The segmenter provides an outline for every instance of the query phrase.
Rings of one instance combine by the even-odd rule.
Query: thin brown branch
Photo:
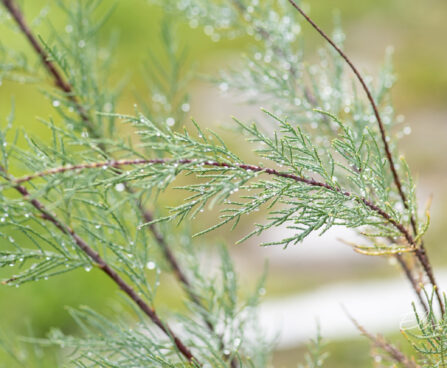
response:
[[[64,78],[53,63],[47,53],[29,28],[19,7],[15,4],[14,0],[1,0],[4,5],[30,43],[35,52],[39,55],[41,61],[45,68],[52,77],[57,88],[66,94],[68,99],[73,103],[77,112],[84,123],[91,137],[96,138],[100,137],[87,113],[77,98],[74,94],[73,88]],[[166,259],[177,278],[182,284],[187,294],[197,305],[201,306],[201,302],[194,292],[191,284],[172,251],[163,236],[157,229],[155,225],[151,225],[149,228],[161,249]],[[148,222],[153,220],[153,216],[151,212],[144,208],[143,204],[139,201],[138,206],[143,217]],[[54,172],[48,172],[37,175],[32,175],[16,182],[19,183],[31,180],[39,176],[51,175]],[[134,190],[126,184],[126,191],[134,195]],[[101,144],[97,146],[107,155],[106,147]],[[210,329],[213,330],[211,322],[206,320],[205,322]],[[119,164],[112,167],[119,170]]]
[[[383,336],[379,335],[374,335],[368,331],[362,326],[346,311],[347,315],[360,332],[372,342],[376,347],[381,349],[387,353],[394,361],[401,364],[407,368],[421,368],[417,363],[410,359],[395,346],[387,341]]]
[[[419,301],[425,310],[428,308],[424,300],[421,288],[418,286],[411,269],[409,269],[404,259],[398,254],[395,256],[403,271],[415,292]],[[264,28],[257,26],[255,29],[259,36],[266,41],[270,41],[271,37],[270,33]],[[304,95],[308,102],[316,108],[317,102],[306,86],[304,89]],[[247,9],[241,4],[239,0],[233,0],[232,2],[240,13],[242,18]],[[425,261],[426,265],[422,267],[427,270],[427,273],[431,283],[435,283],[432,271],[429,263]],[[273,45],[273,50],[278,56],[283,57],[285,52],[275,45]],[[290,64],[289,71],[292,77],[296,77],[297,72],[293,64]],[[417,234],[415,220],[411,218],[412,227],[415,235]],[[420,247],[425,253],[423,242],[420,243]],[[327,116],[323,115],[324,121],[327,122]],[[416,252],[420,252],[417,249]]]
[[[411,270],[400,255],[396,255],[397,260],[402,268],[405,275],[416,293],[418,299],[425,311],[428,308],[423,298],[421,287],[420,289],[417,284]],[[255,29],[259,36],[264,40],[269,41],[271,37],[269,32],[265,29],[261,27],[257,26]],[[317,101],[306,86],[304,89],[304,95],[307,100],[312,106],[317,107]],[[240,13],[242,18],[245,12],[246,12],[246,8],[237,0],[233,0],[232,2]],[[274,45],[273,50],[278,56],[283,57],[285,53],[280,48]],[[289,71],[292,77],[296,77],[297,72],[292,62],[289,67]],[[412,226],[416,235],[416,228],[415,223],[412,218]],[[327,116],[323,114],[323,121],[327,122]],[[429,264],[426,268],[430,270]],[[421,243],[421,247],[423,247],[423,243]]]
[[[141,206],[140,209],[146,222],[151,224],[149,226],[152,232],[158,243],[162,244],[162,249],[164,253],[164,256],[167,260],[176,276],[181,282],[185,287],[187,293],[191,300],[198,305],[201,305],[201,302],[197,295],[193,292],[193,288],[190,282],[186,277],[180,267],[175,257],[170,248],[166,243],[165,239],[155,226],[151,222],[154,220],[151,212],[147,211]],[[210,321],[205,321],[210,329],[214,329]]]
[[[421,287],[420,287],[418,282],[415,277],[414,277],[410,267],[404,258],[403,255],[398,253],[395,257],[397,261],[403,270],[405,275],[410,283],[415,293],[416,294],[420,304],[424,310],[427,315],[429,314],[429,309],[424,298]]]
[[[42,177],[73,171],[86,169],[105,168],[119,168],[123,166],[132,165],[151,164],[162,163],[165,161],[161,159],[150,160],[142,159],[131,159],[127,160],[108,161],[88,163],[64,166],[47,170],[29,175],[24,177],[15,179],[14,182],[16,184],[20,184]]]
[[[202,302],[194,291],[192,284],[183,272],[175,256],[166,242],[165,239],[152,222],[154,219],[151,212],[144,209],[140,201],[138,204],[144,219],[147,223],[150,223],[149,228],[156,240],[160,245],[166,259],[170,265],[172,270],[177,278],[183,285],[184,289],[191,301],[200,307],[203,307]],[[213,324],[207,316],[203,316],[203,319],[207,327],[210,331],[214,331],[215,329]],[[231,368],[238,368],[239,364],[236,358],[231,358],[230,364]],[[221,338],[219,342],[221,350],[224,350],[224,343]],[[224,354],[225,359],[229,359],[229,355],[225,353]]]
[[[304,18],[336,51],[344,60],[354,73],[361,85],[372,108],[377,121],[386,155],[393,178],[395,184],[398,190],[399,194],[406,209],[408,209],[408,202],[401,183],[387,139],[385,128],[378,108],[370,90],[367,85],[363,77],[351,60],[321,28],[310,18],[294,0],[287,0]],[[442,314],[444,314],[445,310],[440,291],[434,276],[431,265],[427,256],[423,242],[420,242],[415,250],[416,256],[435,290],[437,298]],[[418,234],[415,218],[411,216],[411,223],[415,238]]]
[[[394,181],[398,189],[399,193],[405,204],[407,204],[407,200],[402,188],[402,185],[396,169],[389,145],[387,141],[385,129],[377,106],[370,90],[361,74],[351,60],[321,28],[298,6],[294,0],[288,0],[291,5],[299,12],[314,29],[330,44],[345,61],[349,66],[356,76],[363,88],[371,105],[379,127],[386,154],[392,173]]]
[[[136,159],[134,160],[129,160],[111,161],[81,164],[65,166],[48,170],[21,178],[15,180],[15,184],[20,184],[38,177],[76,170],[100,168],[101,167],[109,167],[114,168],[127,165],[151,165],[175,163],[181,165],[201,165],[214,167],[218,167],[226,169],[240,169],[253,172],[265,173],[269,175],[290,179],[296,182],[300,182],[308,185],[314,187],[324,188],[331,191],[353,199],[363,204],[371,210],[379,215],[398,230],[406,240],[410,246],[415,247],[415,240],[403,224],[399,223],[386,212],[366,198],[357,196],[349,192],[336,187],[333,187],[326,183],[318,181],[312,178],[307,178],[285,172],[281,172],[271,168],[267,168],[253,165],[236,163],[231,164],[229,163],[213,161],[200,161],[192,159],[173,160],[161,159]]]
[[[130,285],[95,251],[71,228],[60,221],[55,215],[51,214],[41,202],[36,199],[31,199],[28,190],[23,186],[19,184],[13,186],[25,199],[29,200],[35,209],[41,213],[43,219],[50,222],[63,233],[71,237],[76,244],[94,263],[118,285],[120,289],[130,297],[140,309],[143,313],[147,315],[156,326],[166,335],[171,338],[183,356],[190,362],[200,363],[198,361],[189,349],[167,324],[161,320],[156,311],[146,303]]]
[[[73,105],[81,118],[86,125],[89,132],[92,137],[97,138],[99,137],[86,111],[79,101],[74,93],[72,86],[66,81],[62,75],[51,61],[49,56],[32,32],[25,21],[23,14],[14,0],[1,0],[3,4],[29,42],[32,47],[41,59],[42,64],[50,75],[51,75],[57,88],[58,88],[67,95],[67,97]]]

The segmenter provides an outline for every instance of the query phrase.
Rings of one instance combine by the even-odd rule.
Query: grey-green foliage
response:
[[[51,34],[54,39],[51,45],[41,40],[52,62],[58,65],[67,81],[72,86],[73,94],[78,97],[82,108],[86,111],[89,118],[88,124],[84,119],[79,119],[77,107],[74,102],[67,98],[66,94],[58,89],[53,89],[48,93],[53,105],[66,123],[65,127],[76,132],[81,132],[84,138],[98,138],[111,137],[114,131],[114,119],[105,119],[100,116],[91,116],[97,111],[114,111],[116,102],[120,92],[121,83],[115,86],[110,83],[111,66],[116,43],[116,36],[112,34],[105,45],[100,43],[97,34],[100,29],[107,21],[113,11],[114,7],[104,9],[103,1],[95,1],[87,3],[80,1],[70,2],[58,0],[56,4],[66,25],[63,33],[50,24],[53,30]]]
[[[378,128],[370,105],[360,96],[351,78],[347,78],[343,61],[331,48],[320,50],[321,60],[313,65],[305,61],[302,45],[302,32],[298,15],[292,11],[287,1],[270,2],[244,1],[229,1],[227,10],[221,13],[221,18],[226,20],[226,26],[213,28],[213,32],[225,37],[235,31],[243,31],[257,41],[248,52],[242,65],[234,69],[223,72],[219,85],[222,90],[238,90],[253,103],[264,106],[279,118],[259,121],[250,133],[265,135],[260,141],[278,136],[283,145],[291,144],[291,136],[281,137],[278,127],[270,124],[276,120],[286,121],[293,127],[298,127],[316,148],[315,153],[322,158],[322,164],[333,168],[333,178],[323,177],[325,182],[353,192],[358,195],[370,198],[399,221],[408,222],[411,216],[417,217],[414,196],[414,186],[404,161],[398,164],[399,174],[405,179],[404,188],[410,198],[410,214],[402,210],[398,193],[392,189],[393,181],[383,150]],[[390,53],[376,84],[367,81],[380,108],[385,126],[389,129],[401,123],[401,117],[395,117],[389,92],[394,82]],[[173,10],[170,1],[163,4],[171,11],[181,11],[193,24],[201,25],[207,34],[217,12],[216,6],[221,6],[222,2],[197,1],[180,1]],[[337,44],[342,44],[344,36],[338,25],[333,35]],[[281,151],[273,160],[281,165],[289,161]],[[309,172],[321,176],[322,169],[314,166]],[[390,139],[391,148],[395,149],[395,139]],[[317,157],[308,156],[309,161],[318,160]],[[396,136],[403,136],[400,130]],[[334,179],[339,181],[334,185]]]
[[[139,102],[138,107],[144,112],[145,116],[152,120],[169,125],[171,127],[180,126],[185,120],[190,109],[189,97],[187,89],[193,73],[188,70],[189,64],[187,60],[188,51],[186,47],[180,47],[175,36],[177,25],[170,16],[166,16],[161,23],[160,32],[160,38],[163,44],[161,55],[155,54],[152,50],[148,50],[148,59],[144,64],[144,71],[143,75],[151,97],[149,100],[141,96],[137,96]]]
[[[208,367],[228,367],[228,360],[223,358],[223,353],[240,361],[244,367],[262,367],[267,365],[270,350],[266,341],[259,336],[254,335],[256,331],[256,319],[252,309],[257,303],[262,282],[245,304],[241,303],[236,296],[237,279],[226,251],[222,248],[222,263],[218,274],[205,279],[203,270],[196,270],[197,264],[190,256],[187,263],[191,272],[194,276],[194,284],[200,294],[201,299],[207,302],[200,310],[194,302],[188,305],[189,314],[171,316],[170,322],[176,321],[175,326],[181,330],[187,344],[194,347],[198,351],[202,350],[200,360]],[[129,307],[138,315],[138,321],[134,322],[134,317],[122,311],[112,320],[108,317],[100,314],[89,308],[69,309],[70,313],[82,330],[81,337],[70,336],[57,329],[53,329],[45,339],[30,338],[25,341],[47,345],[56,345],[68,351],[70,366],[81,367],[176,367],[189,365],[179,365],[181,358],[171,340],[160,333],[139,310],[129,303]],[[201,318],[205,314],[216,328],[215,333],[211,333],[208,327],[203,324]],[[222,353],[222,337],[225,344],[225,349]],[[191,251],[191,243],[184,246]],[[246,332],[252,331],[253,335]]]
[[[271,227],[285,224],[296,231],[292,237],[278,240],[274,243],[286,245],[300,241],[315,230],[325,231],[333,225],[342,225],[354,228],[360,227],[370,235],[380,237],[398,237],[402,235],[392,223],[364,203],[365,198],[388,213],[390,218],[398,222],[408,223],[410,214],[405,210],[397,211],[398,198],[390,189],[390,183],[387,179],[387,165],[373,131],[359,138],[351,129],[332,115],[318,111],[337,122],[340,133],[338,138],[332,140],[328,148],[320,150],[302,128],[269,113],[270,118],[278,125],[272,138],[258,130],[256,124],[248,125],[236,121],[249,140],[254,143],[253,149],[263,161],[260,168],[247,166],[243,159],[229,149],[219,136],[210,131],[203,131],[197,125],[194,136],[187,131],[179,133],[158,126],[142,116],[135,118],[124,118],[132,122],[141,138],[142,146],[154,152],[147,157],[162,156],[168,159],[161,164],[150,165],[140,170],[141,182],[145,188],[163,189],[183,172],[187,175],[195,174],[202,181],[178,188],[192,193],[183,203],[171,209],[171,215],[164,220],[182,219],[189,215],[193,218],[199,213],[217,206],[222,206],[221,222],[213,226],[212,229],[232,221],[236,224],[241,217],[266,206],[269,210],[268,222],[259,225],[250,235],[257,234]],[[276,169],[280,172],[295,175],[295,179],[263,172],[267,168]],[[314,179],[326,186],[311,185],[310,179]],[[223,162],[225,166],[212,165]]]
[[[429,295],[426,290],[425,296],[428,301],[429,309],[428,314],[424,314],[417,310],[416,306],[413,303],[414,319],[410,320],[410,325],[403,325],[401,328],[402,332],[413,347],[420,355],[420,359],[418,363],[424,368],[439,367],[445,367],[447,363],[447,323],[445,315],[441,316],[435,306],[434,301],[434,294]]]
[[[145,180],[147,174],[139,168],[122,171],[105,166],[95,170],[80,170],[64,175],[50,175],[25,185],[31,194],[27,199],[17,196],[10,181],[12,175],[42,171],[59,166],[145,156],[144,150],[134,146],[129,137],[117,138],[124,127],[116,127],[113,113],[121,86],[115,87],[108,81],[111,51],[99,42],[98,31],[109,15],[103,16],[103,2],[57,1],[66,23],[65,34],[54,27],[51,42],[42,41],[51,61],[60,69],[77,97],[75,101],[58,89],[46,88],[45,93],[57,113],[56,118],[40,119],[39,124],[49,132],[50,141],[42,141],[23,132],[25,145],[16,146],[14,136],[14,114],[9,115],[8,124],[1,129],[2,169],[0,226],[3,240],[0,256],[0,266],[11,270],[4,284],[17,287],[24,283],[44,279],[79,268],[89,272],[96,266],[77,246],[73,237],[45,221],[29,202],[36,198],[63,223],[69,226],[127,281],[148,304],[153,306],[157,290],[165,274],[171,273],[171,267],[158,247],[155,236],[145,228],[138,228],[144,221],[139,203],[149,206],[152,202],[151,191]],[[179,317],[170,312],[163,316],[205,365],[215,367],[228,367],[230,358],[239,360],[242,366],[266,367],[269,357],[270,345],[254,335],[257,327],[255,307],[261,285],[246,302],[238,296],[237,276],[225,251],[220,252],[221,272],[210,270],[199,264],[200,254],[213,245],[191,244],[188,233],[173,225],[163,224],[159,227],[160,234],[171,247],[191,285],[191,292],[200,300],[200,305],[182,298],[187,310]],[[115,322],[89,309],[73,310],[72,315],[82,330],[82,337],[70,337],[58,332],[51,333],[47,339],[31,339],[27,341],[73,348],[63,364],[70,366],[138,367],[145,366],[189,366],[171,339],[163,334],[133,306],[140,322],[130,316]],[[172,67],[166,70],[166,75],[156,74],[148,77],[148,84],[157,78],[157,85],[148,85],[154,98],[145,110],[153,121],[165,124],[171,120],[180,122],[189,109],[188,98],[184,90],[185,76],[179,70],[183,62],[182,54],[176,46],[170,31],[165,22],[161,32],[168,60]],[[22,355],[16,359],[23,364],[32,364],[28,356]],[[2,72],[10,72],[9,64],[3,64]],[[133,190],[127,191],[124,183]]]
[[[418,219],[414,184],[405,161],[397,159],[396,136],[389,135],[390,143],[408,201],[408,208],[403,207],[394,185],[372,110],[346,73],[342,60],[332,49],[321,49],[318,61],[311,66],[305,61],[300,21],[286,1],[228,0],[215,1],[187,0],[162,2],[166,12],[185,15],[190,27],[201,27],[214,41],[248,35],[255,40],[239,66],[214,78],[223,92],[231,90],[258,106],[264,105],[265,117],[256,122],[247,123],[234,119],[233,126],[248,143],[240,150],[234,149],[213,131],[184,121],[190,107],[187,86],[190,76],[183,68],[186,60],[174,37],[175,23],[169,17],[161,27],[164,56],[150,54],[149,63],[156,66],[146,74],[151,100],[136,107],[135,116],[117,114],[115,108],[123,85],[113,86],[109,79],[111,55],[99,40],[98,31],[109,15],[101,1],[59,1],[59,5],[67,23],[66,35],[53,28],[52,42],[42,41],[51,61],[59,68],[72,87],[76,100],[57,89],[46,89],[46,94],[58,114],[54,119],[41,119],[40,123],[52,136],[48,143],[24,134],[26,147],[15,145],[11,133],[13,114],[0,135],[2,170],[0,223],[4,246],[0,254],[0,266],[15,266],[5,283],[12,285],[43,279],[78,268],[90,271],[95,265],[78,247],[73,238],[43,220],[30,204],[29,199],[37,199],[81,237],[152,306],[160,283],[170,268],[151,229],[154,223],[177,256],[200,303],[186,300],[187,311],[180,316],[167,315],[175,328],[205,366],[228,367],[232,358],[238,360],[241,366],[263,367],[268,365],[271,346],[256,331],[256,306],[262,286],[245,302],[239,299],[236,274],[225,251],[220,252],[220,273],[206,272],[201,262],[199,243],[187,229],[189,221],[210,210],[216,218],[213,226],[199,230],[199,235],[230,223],[235,227],[242,217],[261,211],[266,214],[264,220],[247,232],[242,240],[280,226],[287,226],[293,235],[270,242],[285,246],[298,243],[315,230],[322,234],[334,225],[355,228],[367,237],[366,253],[391,254],[407,250],[416,244],[383,245],[387,239],[403,239],[402,228],[410,228],[411,217],[417,219],[419,237],[426,231],[427,221]],[[187,366],[172,340],[164,336],[136,309],[137,323],[130,317],[111,320],[87,308],[70,311],[84,333],[81,337],[71,337],[58,332],[34,341],[74,348],[69,367]],[[399,123],[390,102],[390,89],[394,80],[389,59],[376,83],[369,82],[388,130]],[[99,162],[104,164],[48,174],[25,183],[31,194],[27,199],[16,197],[9,175],[43,172],[58,167]],[[168,209],[158,209],[150,223],[142,214],[140,204],[148,206],[173,187],[189,194],[184,201]],[[323,359],[318,337],[307,362],[308,367],[320,367]],[[110,163],[124,159],[147,160],[146,164],[115,167]],[[333,36],[340,46],[344,36],[337,25]],[[0,72],[11,74],[10,62],[2,62]],[[0,53],[5,59],[14,53]]]
[[[299,365],[299,368],[320,368],[324,366],[324,363],[328,356],[328,354],[324,351],[325,345],[322,337],[320,332],[320,328],[318,326],[317,335],[314,339],[312,339],[308,345],[308,352],[305,358],[305,365]]]
[[[181,12],[189,21],[189,25],[200,25],[212,39],[227,38],[235,34],[249,35],[255,41],[249,49],[244,52],[243,62],[235,68],[222,72],[222,79],[218,81],[221,91],[236,90],[249,101],[257,105],[261,104],[276,114],[290,116],[294,122],[311,126],[311,132],[315,130],[329,134],[333,133],[330,120],[312,111],[316,107],[337,115],[342,114],[360,130],[375,121],[369,106],[363,99],[358,97],[355,87],[346,77],[346,70],[342,60],[331,47],[319,49],[319,61],[312,63],[305,59],[303,34],[300,15],[292,10],[288,1],[263,1],[237,0],[214,2],[192,0],[175,2],[162,2],[169,10]],[[386,125],[390,126],[403,119],[394,117],[394,110],[391,104],[389,92],[395,81],[391,61],[391,48],[376,84],[372,85],[372,78],[368,78],[377,102],[382,107],[381,111]],[[336,16],[336,26],[332,36],[337,45],[342,45],[345,38]],[[219,18],[226,27],[218,27],[215,18]],[[224,10],[218,11],[223,6]]]

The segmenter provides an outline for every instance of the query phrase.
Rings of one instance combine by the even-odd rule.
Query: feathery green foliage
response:
[[[151,101],[138,96],[134,115],[120,114],[116,107],[125,82],[111,81],[113,37],[105,48],[99,32],[112,12],[100,1],[56,1],[67,24],[66,35],[53,26],[50,41],[34,38],[14,0],[1,1],[38,53],[44,70],[32,70],[18,50],[0,49],[0,78],[38,80],[47,72],[55,85],[44,90],[57,115],[53,118],[42,118],[39,122],[52,138],[44,142],[24,132],[16,133],[26,144],[15,144],[13,112],[0,133],[1,163],[0,222],[2,241],[0,267],[12,267],[5,285],[16,286],[80,269],[103,271],[128,297],[127,312],[106,316],[85,306],[69,311],[82,333],[75,337],[55,329],[47,338],[29,338],[25,341],[43,345],[56,345],[68,353],[61,358],[64,365],[78,367],[269,367],[272,345],[258,329],[256,309],[262,289],[263,278],[251,297],[241,301],[236,272],[225,248],[219,247],[220,272],[210,271],[202,256],[208,246],[198,236],[230,223],[234,229],[243,217],[262,210],[266,219],[248,230],[241,241],[275,227],[286,226],[294,234],[266,244],[286,246],[299,243],[316,230],[320,234],[337,225],[355,229],[364,236],[365,244],[353,246],[359,253],[397,257],[412,285],[417,289],[415,272],[422,270],[430,283],[438,292],[422,239],[430,221],[418,213],[414,182],[404,158],[398,157],[397,140],[404,132],[391,104],[390,92],[394,78],[389,54],[377,81],[359,79],[371,99],[366,99],[349,74],[341,51],[345,37],[337,24],[333,35],[334,45],[319,51],[319,58],[312,66],[305,61],[300,14],[292,7],[293,1],[222,0],[218,1],[188,0],[161,2],[167,17],[160,29],[165,55],[150,54],[147,80]],[[224,93],[230,90],[248,102],[263,107],[264,117],[250,124],[234,118],[233,127],[248,143],[239,151],[213,130],[185,121],[190,108],[187,84],[193,76],[185,70],[186,54],[176,41],[174,15],[182,15],[193,29],[200,26],[213,41],[244,36],[253,37],[253,45],[238,66],[212,78]],[[432,299],[427,304],[420,289],[416,295],[429,313],[428,324],[419,321],[415,346],[415,359],[428,366],[444,366],[443,317],[437,320]],[[160,312],[156,298],[160,283],[165,281],[168,274],[183,288],[184,311],[177,314]],[[150,210],[161,196],[174,188],[186,193],[183,201],[169,209]],[[321,367],[325,358],[320,335],[312,344],[306,367]],[[207,210],[217,217],[215,223],[191,236],[190,222]],[[418,366],[388,343],[372,339],[400,366]],[[442,314],[445,304],[437,293]],[[409,259],[420,262],[410,269]]]

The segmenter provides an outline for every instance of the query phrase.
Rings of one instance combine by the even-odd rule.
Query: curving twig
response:
[[[57,88],[64,92],[83,122],[90,136],[94,138],[101,138],[101,134],[96,129],[91,119],[75,94],[72,86],[65,79],[50,59],[49,56],[30,29],[26,22],[22,12],[14,0],[0,0],[3,4],[31,45],[34,50],[39,56],[43,65],[47,71],[52,77]],[[189,298],[199,307],[203,307],[202,302],[194,291],[191,282],[182,268],[174,253],[164,237],[153,223],[148,228],[152,233],[166,260],[177,279],[182,285]],[[139,200],[137,204],[142,216],[146,222],[152,222],[154,218],[153,213],[145,208]],[[204,321],[210,331],[214,331],[214,327],[207,317],[204,317]],[[107,147],[103,144],[99,142],[98,148],[108,157]],[[125,183],[125,190],[130,194],[135,194],[135,190]],[[232,359],[231,364],[231,368],[237,368],[238,366],[236,359]],[[119,165],[114,167],[119,174]],[[223,348],[223,342],[221,344]]]
[[[341,56],[351,69],[360,83],[372,108],[377,121],[389,166],[392,173],[393,179],[403,203],[404,207],[408,209],[408,202],[401,183],[387,139],[385,128],[378,108],[370,90],[367,85],[363,77],[351,60],[321,28],[310,18],[294,0],[287,0],[304,18],[336,51]],[[439,288],[435,279],[430,262],[426,253],[426,250],[423,241],[415,247],[415,255],[427,276],[435,291],[438,303],[443,314],[445,313],[445,309]],[[415,219],[412,214],[410,220],[415,238],[418,236],[418,232]]]
[[[50,222],[63,233],[72,238],[75,243],[94,263],[118,285],[121,290],[129,296],[145,315],[147,315],[154,324],[167,336],[172,339],[174,343],[184,357],[190,362],[200,365],[198,360],[183,342],[173,331],[168,324],[161,320],[154,308],[150,307],[126,281],[90,246],[71,228],[63,223],[44,206],[44,204],[35,198],[31,199],[29,191],[22,185],[14,182],[14,180],[6,176],[5,178],[13,184],[14,189],[18,191],[41,215],[42,219]],[[1,166],[0,170],[6,174]]]
[[[375,335],[366,330],[359,322],[352,317],[346,309],[344,310],[348,317],[360,332],[371,341],[374,346],[383,350],[390,356],[392,360],[398,363],[402,364],[403,367],[408,368],[421,368],[417,363],[410,359],[395,346],[387,341],[382,335]]]
[[[227,169],[240,169],[252,172],[256,172],[265,173],[269,175],[280,177],[303,183],[313,187],[324,188],[331,191],[353,199],[359,203],[363,204],[384,219],[398,230],[414,250],[416,246],[416,241],[405,227],[404,225],[393,219],[391,215],[369,200],[364,197],[357,196],[352,193],[316,180],[312,178],[308,178],[289,173],[276,170],[275,169],[246,164],[236,163],[231,164],[223,162],[213,161],[202,161],[191,159],[172,160],[166,159],[137,159],[133,160],[125,160],[98,162],[81,164],[64,166],[29,175],[15,180],[15,184],[23,183],[37,178],[76,170],[101,168],[106,167],[114,168],[129,165],[161,165],[171,163],[182,165],[198,165],[216,167]]]
[[[48,72],[52,77],[57,88],[58,88],[66,94],[68,99],[72,102],[77,112],[86,126],[92,137],[99,138],[99,137],[85,109],[80,103],[75,95],[72,87],[64,78],[55,66],[51,61],[47,53],[32,32],[27,24],[21,11],[14,0],[0,0],[3,4],[31,45],[40,58],[43,65]]]
[[[425,310],[428,308],[424,300],[424,297],[421,290],[418,286],[412,271],[406,260],[400,255],[396,253],[395,257],[397,261],[402,268],[403,271],[414,290],[418,299]],[[253,28],[263,40],[269,41],[271,37],[270,33],[264,28],[260,26],[257,26]],[[232,0],[232,3],[242,16],[246,13],[246,7],[242,4],[240,0]],[[305,87],[304,92],[306,98],[312,106],[317,107],[317,102],[311,94],[307,87]],[[293,64],[290,64],[288,69],[292,77],[296,78],[297,71]],[[280,48],[274,45],[273,46],[273,51],[279,56],[284,56],[284,51]],[[323,121],[327,122],[327,116],[323,114]],[[415,223],[411,222],[414,230],[416,228]],[[421,242],[422,248],[424,244]]]

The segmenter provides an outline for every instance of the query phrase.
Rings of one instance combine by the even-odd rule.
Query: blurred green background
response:
[[[399,80],[394,92],[395,109],[405,116],[414,133],[402,141],[401,147],[418,179],[422,200],[433,194],[432,223],[426,243],[431,254],[438,254],[433,258],[436,266],[445,266],[447,251],[442,242],[443,231],[447,225],[447,216],[443,215],[447,206],[447,72],[447,2],[443,0],[426,0],[422,2],[409,2],[405,0],[321,1],[317,0],[311,3],[311,14],[324,29],[331,30],[334,10],[339,10],[347,37],[346,50],[362,70],[374,74],[383,60],[385,48],[391,45],[395,47],[395,69]],[[117,296],[116,287],[98,272],[78,271],[36,284],[29,284],[16,289],[0,285],[0,328],[3,336],[28,335],[31,329],[34,336],[44,336],[53,325],[68,333],[77,330],[64,306],[88,305],[100,311],[109,311]],[[132,113],[136,95],[149,98],[139,65],[148,60],[148,50],[156,54],[160,48],[159,25],[163,15],[160,9],[141,0],[117,1],[117,7],[102,31],[105,40],[114,31],[120,36],[114,57],[113,80],[120,80],[124,75],[129,79],[117,111],[124,113]],[[271,267],[266,297],[275,297],[295,293],[342,280],[365,279],[398,275],[398,270],[390,267],[383,261],[379,261],[366,268],[362,265],[313,271],[309,268],[304,270],[294,270]],[[11,108],[11,97],[16,101],[16,125],[30,134],[46,139],[35,119],[54,115],[50,101],[40,93],[40,84],[23,84],[4,80],[0,85],[0,118],[3,124]],[[251,45],[249,38],[214,43],[199,29],[192,30],[183,24],[180,28],[179,39],[189,50],[189,63],[200,73],[215,74]],[[212,85],[199,81],[190,85],[192,114],[202,125],[229,122],[230,115],[237,115],[240,107],[217,93]],[[361,339],[355,341],[330,343],[327,349],[332,353],[327,367],[367,367],[372,365],[368,358],[369,344]],[[46,19],[33,28],[44,40],[49,33],[47,24],[49,20],[56,28],[65,29],[55,5],[47,1],[35,0],[22,2],[26,17],[31,20],[38,15],[43,7],[49,11]],[[0,37],[3,45],[25,53],[31,63],[38,62],[22,35],[13,32],[4,24],[0,24]],[[303,347],[275,354],[274,367],[294,367],[303,354]],[[309,27],[303,26],[308,50],[315,50],[324,44]],[[202,109],[203,95],[212,92],[218,106],[222,103],[226,108],[214,113],[212,108]],[[54,361],[41,351],[36,351],[36,366],[45,367],[56,366]],[[176,304],[175,293],[162,289],[159,304]],[[250,246],[246,249],[238,248],[233,253],[238,258],[246,257],[257,248]],[[253,285],[257,266],[253,266],[241,276]],[[7,359],[0,351],[0,366],[9,367]],[[262,255],[256,264],[262,264]]]

